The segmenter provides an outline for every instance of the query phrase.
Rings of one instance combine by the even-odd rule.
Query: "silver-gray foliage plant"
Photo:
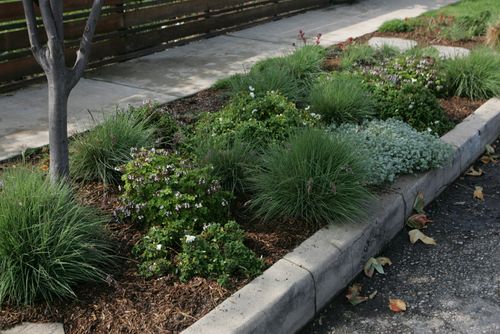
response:
[[[370,173],[369,183],[375,185],[394,181],[398,175],[422,172],[443,166],[451,157],[453,150],[451,145],[443,142],[436,135],[426,132],[419,132],[400,120],[392,119],[376,120],[366,122],[362,125],[350,124],[345,124],[330,129],[332,133],[350,136],[357,142],[362,154],[366,155]]]

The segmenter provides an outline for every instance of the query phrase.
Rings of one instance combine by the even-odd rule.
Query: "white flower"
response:
[[[254,92],[255,90],[255,88],[254,87],[250,85],[249,87],[248,87],[251,92]]]
[[[161,244],[157,244],[156,246],[156,250],[160,251],[162,249],[162,245]]]
[[[203,231],[204,231],[213,224],[203,224]]]
[[[196,238],[196,236],[188,235],[184,236],[186,237],[186,243],[192,243]]]
[[[310,105],[309,105],[305,108],[305,112],[306,111],[310,110]]]
[[[254,92],[250,92],[249,94],[251,98],[255,98],[255,93]]]
[[[253,109],[252,112],[253,115],[255,113],[259,111],[257,109]]]

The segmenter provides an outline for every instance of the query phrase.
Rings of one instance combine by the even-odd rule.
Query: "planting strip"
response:
[[[183,334],[268,333],[294,333],[307,324],[322,307],[345,287],[362,269],[365,262],[380,251],[405,225],[405,220],[411,215],[414,201],[418,192],[423,192],[427,203],[433,200],[484,152],[485,145],[494,141],[500,134],[500,98],[492,98],[452,130],[443,136],[442,140],[452,145],[455,150],[451,162],[444,167],[419,175],[402,177],[391,187],[393,191],[388,194],[381,195],[369,211],[369,217],[359,224],[332,225],[321,229],[254,280],[231,296],[209,313],[183,332]]]

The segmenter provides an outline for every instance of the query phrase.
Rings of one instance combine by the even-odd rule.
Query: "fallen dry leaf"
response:
[[[384,274],[383,266],[388,265],[392,265],[392,263],[390,259],[386,257],[379,257],[375,258],[371,257],[366,263],[363,269],[366,276],[371,278],[373,276],[375,269],[379,274]]]
[[[472,165],[466,172],[465,174],[468,176],[479,176],[483,175],[483,170],[481,168],[475,169]]]
[[[492,155],[495,154],[495,147],[494,149],[491,145],[487,144],[486,146],[485,144],[485,150],[488,155]]]
[[[360,296],[360,293],[362,289],[362,285],[358,283],[355,283],[348,287],[348,291],[347,292],[346,297],[350,303],[354,306],[359,304],[369,299],[369,297],[365,296]]]
[[[406,311],[406,304],[403,300],[399,299],[389,299],[389,307],[391,311],[395,312],[399,312]]]
[[[378,291],[376,290],[374,291],[368,296],[370,298],[368,299],[373,299],[378,293]]]
[[[478,199],[482,201],[484,201],[484,199],[483,188],[480,186],[475,186],[475,189],[473,194],[473,198]]]
[[[417,229],[415,229],[408,232],[410,240],[410,241],[412,244],[417,243],[415,242],[419,240],[426,244],[431,245],[436,245],[436,241],[434,239],[427,236],[419,230]]]
[[[414,214],[407,219],[406,225],[414,229],[419,229],[426,228],[426,226],[429,222],[433,222],[424,214]]]
[[[416,212],[420,214],[424,214],[424,207],[425,205],[424,196],[423,192],[418,192],[414,203],[413,208]]]
[[[483,164],[487,164],[491,162],[493,163],[497,163],[499,161],[500,157],[500,155],[496,154],[492,155],[483,155],[480,159],[480,160]]]

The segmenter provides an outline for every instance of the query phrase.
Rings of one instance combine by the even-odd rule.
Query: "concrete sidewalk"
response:
[[[92,126],[90,111],[97,120],[107,112],[113,111],[117,108],[140,104],[145,100],[154,100],[160,103],[164,103],[193,94],[209,87],[217,80],[238,72],[243,72],[258,60],[272,56],[280,55],[293,50],[292,43],[297,42],[297,33],[301,28],[311,38],[318,33],[323,33],[322,45],[327,46],[344,40],[350,37],[356,37],[376,30],[381,23],[389,19],[416,16],[428,10],[440,7],[456,1],[450,0],[362,0],[352,4],[336,5],[268,23],[240,31],[196,42],[125,62],[112,65],[87,74],[74,89],[70,97],[69,104],[68,126],[70,133],[84,130]],[[0,95],[0,161],[19,154],[27,148],[43,146],[48,143],[47,95],[46,84],[37,84],[8,94]]]

